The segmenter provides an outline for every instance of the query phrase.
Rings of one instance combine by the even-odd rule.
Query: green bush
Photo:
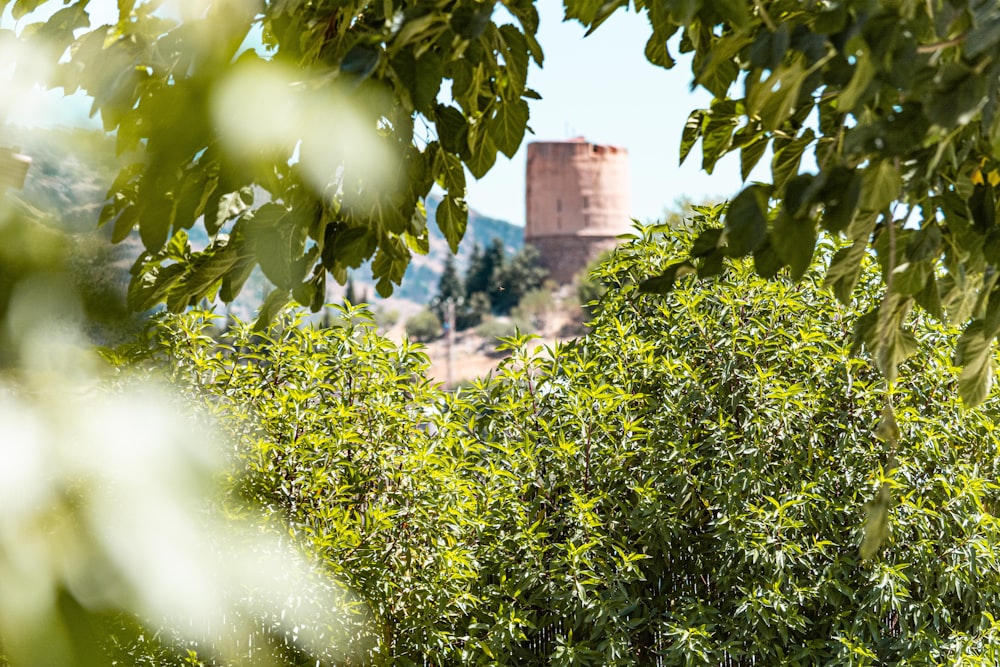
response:
[[[511,316],[514,321],[530,323],[533,329],[544,329],[548,318],[555,309],[556,305],[552,290],[546,287],[534,289],[524,294],[517,306],[511,312]]]
[[[601,299],[607,291],[607,287],[595,274],[603,264],[607,263],[612,257],[612,251],[604,251],[598,258],[579,273],[576,279],[576,296],[581,307],[589,319],[596,315],[596,309]]]
[[[378,328],[383,331],[389,330],[396,325],[400,318],[400,314],[398,310],[382,307],[378,307],[373,311]]]
[[[198,315],[163,319],[148,350],[197,403],[213,406],[237,445],[236,490],[266,507],[358,596],[343,611],[362,664],[511,665],[763,665],[998,664],[1000,629],[994,618],[1000,587],[995,511],[998,498],[995,404],[972,412],[958,408],[945,331],[917,321],[921,363],[908,369],[892,394],[903,438],[894,452],[872,433],[884,400],[880,378],[867,361],[849,355],[853,315],[807,278],[800,285],[762,281],[742,266],[710,284],[681,285],[666,298],[638,293],[638,279],[662,271],[677,249],[648,234],[623,247],[598,273],[609,287],[588,335],[568,344],[528,353],[523,337],[503,343],[510,356],[492,376],[449,395],[422,380],[428,360],[411,346],[388,343],[364,317],[344,316],[351,326],[315,332],[286,321],[262,335],[237,326],[221,344],[204,337],[184,340],[179,324]],[[866,506],[885,485],[893,499],[887,538],[871,560],[859,558]]]
[[[425,308],[418,313],[407,320],[404,325],[407,336],[416,341],[423,342],[427,342],[435,339],[441,336],[443,331],[442,324],[436,315],[428,308]]]

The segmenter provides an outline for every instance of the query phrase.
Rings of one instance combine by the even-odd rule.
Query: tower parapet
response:
[[[570,283],[579,271],[603,251],[616,245],[618,235],[631,231],[630,216],[630,181],[627,149],[589,143],[581,137],[569,141],[535,142],[528,145],[527,157],[525,242],[536,247],[552,279],[561,284]]]

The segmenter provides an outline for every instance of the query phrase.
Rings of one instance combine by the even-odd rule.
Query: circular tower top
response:
[[[593,144],[580,137],[569,141],[535,142],[528,145],[527,157],[525,241],[546,237],[613,237],[631,231],[631,215],[630,184],[627,150],[621,147]]]

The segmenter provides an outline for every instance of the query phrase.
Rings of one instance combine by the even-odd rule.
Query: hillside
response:
[[[16,194],[27,203],[43,213],[48,224],[73,234],[81,244],[94,247],[94,236],[105,232],[97,230],[97,219],[106,193],[116,173],[118,160],[115,156],[114,139],[96,131],[62,128],[46,130],[6,127],[0,135],[0,145],[18,147],[33,160],[24,189]],[[430,231],[430,250],[427,256],[414,256],[403,281],[389,300],[377,298],[369,268],[364,266],[352,275],[357,291],[375,304],[407,315],[427,302],[436,289],[449,249],[446,241],[433,220],[439,199],[432,197],[427,200],[428,227]],[[471,209],[468,229],[457,256],[459,268],[463,270],[475,245],[485,246],[494,238],[500,238],[512,254],[523,246],[523,229],[510,223],[485,216]],[[128,269],[142,249],[136,237],[101,253],[103,279],[123,289],[129,278]],[[240,317],[250,317],[271,287],[259,273],[249,281],[233,309]],[[190,231],[192,244],[204,246],[209,242],[202,228],[196,227]],[[343,298],[344,288],[333,283],[329,290],[328,301],[335,302]]]

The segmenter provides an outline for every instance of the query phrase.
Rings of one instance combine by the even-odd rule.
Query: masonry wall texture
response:
[[[525,243],[536,246],[552,279],[562,284],[570,283],[579,271],[603,251],[615,247],[617,235],[631,231],[631,195],[627,149],[618,147],[592,144],[579,137],[570,141],[550,142],[536,142],[528,144]]]

